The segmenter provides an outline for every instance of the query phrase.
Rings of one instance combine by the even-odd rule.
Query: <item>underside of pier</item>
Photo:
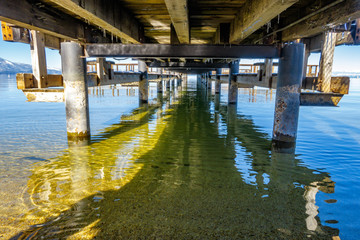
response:
[[[163,92],[163,80],[182,79],[184,73],[192,73],[201,74],[207,88],[211,87],[211,79],[216,81],[216,93],[220,93],[221,80],[225,75],[229,86],[229,104],[237,103],[237,88],[241,86],[277,88],[277,93],[273,139],[282,142],[294,142],[296,137],[298,109],[300,105],[324,105],[324,99],[329,99],[330,105],[336,105],[344,94],[348,94],[349,78],[335,79],[331,77],[333,55],[335,46],[345,44],[360,44],[360,1],[355,0],[183,0],[13,0],[0,2],[0,19],[2,23],[3,40],[30,43],[32,53],[33,71],[31,75],[18,76],[18,88],[33,93],[35,88],[44,94],[51,87],[65,87],[64,93],[68,117],[72,119],[72,112],[85,112],[78,119],[86,118],[80,127],[75,123],[71,123],[68,129],[83,129],[82,132],[68,132],[72,136],[88,134],[90,130],[88,121],[87,87],[93,85],[97,86],[121,83],[131,78],[138,83],[140,103],[148,102],[148,80],[152,79],[160,82],[157,92]],[[63,76],[47,75],[44,47],[61,50],[63,71]],[[115,74],[112,65],[104,59],[107,57],[130,57],[139,61],[137,73]],[[243,58],[251,58],[264,59],[255,75],[242,75],[239,71],[239,62]],[[322,52],[318,77],[306,78],[307,60],[311,52]],[[97,69],[96,77],[86,74],[84,57],[95,57]],[[273,72],[273,59],[279,59],[278,73]],[[80,103],[71,102],[74,94],[83,96]],[[311,89],[317,92],[312,95],[301,93],[301,89]],[[159,68],[155,74],[149,74],[148,68]],[[221,68],[231,69],[226,74],[222,74]],[[166,69],[168,73],[163,73],[161,69]]]

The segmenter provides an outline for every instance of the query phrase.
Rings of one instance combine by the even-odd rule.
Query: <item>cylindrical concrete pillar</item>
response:
[[[279,65],[276,96],[273,132],[273,147],[280,150],[288,148],[293,148],[295,144],[297,132],[298,120],[300,101],[300,93],[302,81],[304,61],[304,44],[300,43],[295,44],[291,44],[284,46],[281,53],[281,57],[279,61]]]
[[[140,72],[139,87],[139,101],[142,103],[147,103],[148,101],[148,87],[147,68],[145,63],[146,62],[138,60],[138,71]]]
[[[169,78],[166,82],[166,88],[169,92],[170,91],[170,87],[171,79]]]
[[[212,87],[212,85],[210,73],[206,73],[207,77],[207,87],[210,91]]]
[[[222,69],[220,68],[216,70],[216,74],[215,89],[215,94],[220,94],[221,92],[221,81],[220,77],[222,76],[220,76],[222,72]]]
[[[229,74],[229,79],[228,98],[228,104],[236,104],[237,102],[238,94],[237,79],[237,75],[239,72],[239,60],[234,60],[236,61],[231,62],[229,66],[230,69]]]
[[[158,74],[160,74],[160,81],[157,82],[157,91],[158,93],[162,93],[163,91],[163,80],[162,69],[159,68],[158,70]]]
[[[90,138],[90,126],[89,113],[88,92],[88,88],[86,80],[86,59],[82,57],[84,55],[83,48],[80,44],[73,42],[61,42],[61,54],[62,70],[64,85],[65,106],[66,110],[67,130],[67,135],[70,140],[81,140]]]
[[[197,79],[197,89],[200,90],[201,88],[201,75],[199,74],[196,75]]]

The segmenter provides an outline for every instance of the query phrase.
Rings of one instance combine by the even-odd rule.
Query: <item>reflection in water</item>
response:
[[[90,145],[70,145],[61,157],[37,164],[32,171],[28,184],[28,190],[32,203],[24,219],[35,225],[15,237],[22,239],[34,237],[49,239],[70,237],[85,239],[90,239],[96,236],[100,239],[123,238],[173,238],[184,239],[195,238],[280,239],[327,238],[338,235],[337,230],[322,226],[317,216],[315,198],[317,190],[332,192],[334,185],[327,173],[314,171],[301,165],[294,154],[272,153],[270,137],[259,131],[250,119],[238,114],[235,106],[222,106],[216,98],[214,104],[210,91],[187,91],[177,100],[175,92],[158,97],[161,101],[156,105],[145,105],[134,111],[133,114],[122,118],[119,124],[114,124],[98,136],[94,136]]]

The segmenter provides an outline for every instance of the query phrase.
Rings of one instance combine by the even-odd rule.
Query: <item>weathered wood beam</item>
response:
[[[189,18],[187,2],[187,0],[165,0],[165,3],[167,8],[173,25],[177,34],[179,40],[181,44],[190,44]]]
[[[119,37],[127,42],[132,43],[139,43],[143,40],[139,38],[144,34],[139,33],[142,29],[140,23],[126,10],[116,1],[108,1],[88,0],[84,1],[72,0],[44,0],[42,1],[58,6],[62,8],[74,15],[82,19],[86,19],[89,23],[96,26],[109,32],[115,36]]]
[[[86,46],[86,51],[87,57],[120,57],[118,56],[127,57],[152,58],[167,58],[171,57],[176,58],[250,58],[279,58],[280,50],[277,46],[261,45],[232,45],[228,46],[214,45],[177,45],[155,44],[144,44],[140,45],[130,44],[90,44]]]
[[[29,89],[23,90],[23,92],[29,102],[64,102],[64,89],[48,89],[44,88],[46,89]]]
[[[300,105],[303,106],[337,106],[343,96],[343,94],[335,93],[301,93],[300,96]]]
[[[6,32],[8,36],[3,36],[3,40],[5,41],[14,42],[18,42],[30,44],[31,38],[29,33],[29,29],[24,28],[9,24],[5,22],[1,22],[2,30],[6,29]],[[44,36],[45,42],[44,40],[45,47],[53,49],[60,49],[60,43],[63,39],[46,34],[44,34]]]
[[[234,44],[239,43],[246,38],[251,34],[277,16],[282,12],[295,3],[299,0],[253,0],[251,1],[247,1],[237,14],[234,20],[232,21],[231,26],[230,42]]]
[[[237,79],[238,87],[249,87],[251,88],[255,86],[269,88],[276,88],[277,82],[277,75],[273,74],[269,82],[263,81],[259,81],[257,74],[238,74]],[[331,84],[330,88],[332,93],[347,94],[349,93],[350,80],[349,77],[331,77]],[[320,87],[317,77],[306,77],[302,82],[302,89],[307,90],[312,90],[319,91]],[[220,79],[222,83],[227,83],[230,75],[224,74],[220,75]],[[213,76],[212,80],[215,80],[215,76]]]
[[[332,30],[336,26],[341,25],[360,17],[360,1],[356,0],[345,0],[345,1],[307,19],[297,24],[292,27],[287,29],[282,32],[282,41],[291,41],[297,39],[313,36],[321,33],[328,30]]]
[[[34,79],[35,87],[40,88],[46,87],[45,86],[45,84],[47,80],[47,67],[46,63],[45,44],[45,39],[44,34],[40,32],[35,30],[31,30],[31,39],[30,46],[32,63],[32,67]]]
[[[319,68],[319,72],[318,77],[320,85],[320,91],[325,92],[331,92],[331,78],[333,63],[334,54],[337,35],[337,33],[333,32],[329,32],[324,34],[323,42],[322,44],[320,61]]]
[[[13,0],[9,1],[0,1],[0,20],[25,28],[33,30],[37,30],[42,32],[59,38],[71,40],[86,41],[85,32],[85,23],[82,22],[64,13],[62,13],[46,7],[42,4],[36,3],[32,3],[26,0]]]

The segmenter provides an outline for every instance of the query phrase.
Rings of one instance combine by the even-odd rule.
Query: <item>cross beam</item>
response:
[[[230,64],[226,63],[213,63],[193,62],[162,62],[154,61],[150,63],[148,63],[148,67],[164,68],[183,69],[209,69],[209,70],[213,69],[224,68],[228,68]]]
[[[87,57],[127,57],[150,58],[237,58],[279,58],[280,54],[280,47],[269,45],[233,45],[229,46],[217,45],[182,45],[148,44],[137,45],[131,44],[90,44],[86,46],[86,51]]]

